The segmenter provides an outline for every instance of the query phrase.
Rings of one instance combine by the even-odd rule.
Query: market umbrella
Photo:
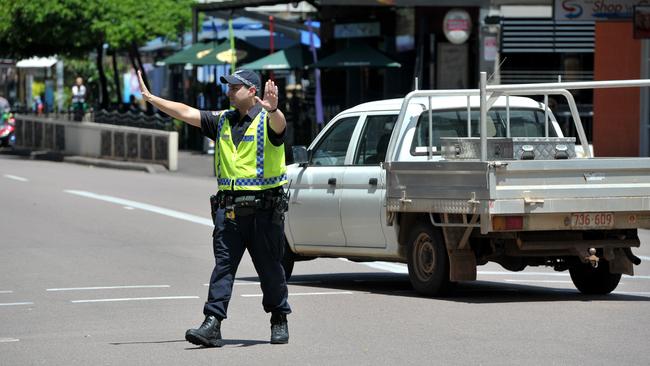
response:
[[[162,62],[167,65],[182,64],[204,65],[221,64],[225,63],[208,57],[216,48],[224,44],[218,45],[212,42],[208,43],[197,43],[166,58]]]
[[[303,46],[298,45],[285,49],[281,50],[241,66],[242,69],[259,70],[278,70],[301,69],[306,65],[310,59],[307,48]]]

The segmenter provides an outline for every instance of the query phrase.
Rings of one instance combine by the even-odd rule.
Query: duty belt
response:
[[[282,189],[272,189],[263,191],[238,194],[226,191],[218,191],[218,203],[220,208],[233,207],[247,207],[267,209],[273,207],[273,204],[282,193]]]

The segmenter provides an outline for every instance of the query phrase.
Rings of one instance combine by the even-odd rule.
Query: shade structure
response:
[[[33,58],[21,60],[16,63],[16,68],[47,68],[51,67],[59,61],[56,57],[41,58],[39,57],[31,57]]]
[[[209,43],[197,43],[192,45],[188,48],[180,51],[164,59],[162,62],[167,65],[182,64],[205,65],[221,64],[225,63],[208,57],[216,48],[224,44],[218,45],[215,43],[211,42]]]
[[[181,64],[190,64],[200,66],[230,64],[233,56],[229,40],[218,44],[214,42],[204,43],[197,43],[184,50],[180,51],[175,54],[170,56],[163,60],[166,65]],[[253,59],[260,56],[262,51],[252,46],[241,40],[237,40],[235,53],[238,63],[246,59]]]
[[[396,68],[401,67],[401,64],[389,58],[379,51],[363,43],[355,43],[344,49],[324,58],[316,63],[307,66],[311,68],[340,68],[363,67],[388,68]]]
[[[257,70],[280,70],[301,69],[307,65],[310,60],[308,48],[304,46],[297,45],[289,48],[278,51],[247,64],[240,66],[244,69]]]

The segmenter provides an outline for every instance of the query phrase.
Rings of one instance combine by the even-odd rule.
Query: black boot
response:
[[[285,344],[289,342],[289,337],[288,324],[286,314],[280,313],[273,313],[271,319],[271,337],[270,344]]]
[[[197,329],[190,329],[186,331],[185,339],[192,344],[208,347],[222,347],[224,343],[221,336],[220,327],[221,321],[217,318],[215,316],[209,315]]]

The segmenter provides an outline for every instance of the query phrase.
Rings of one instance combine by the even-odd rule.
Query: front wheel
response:
[[[617,286],[621,278],[621,274],[614,274],[609,272],[609,264],[607,261],[601,260],[598,267],[594,268],[589,264],[579,263],[570,268],[569,270],[571,278],[576,288],[583,294],[598,295],[603,295],[612,292]]]
[[[408,244],[408,269],[410,281],[413,287],[418,293],[428,296],[440,296],[448,293],[452,285],[449,279],[449,261],[448,256],[441,232],[430,225],[422,223],[418,223],[413,227]]]

